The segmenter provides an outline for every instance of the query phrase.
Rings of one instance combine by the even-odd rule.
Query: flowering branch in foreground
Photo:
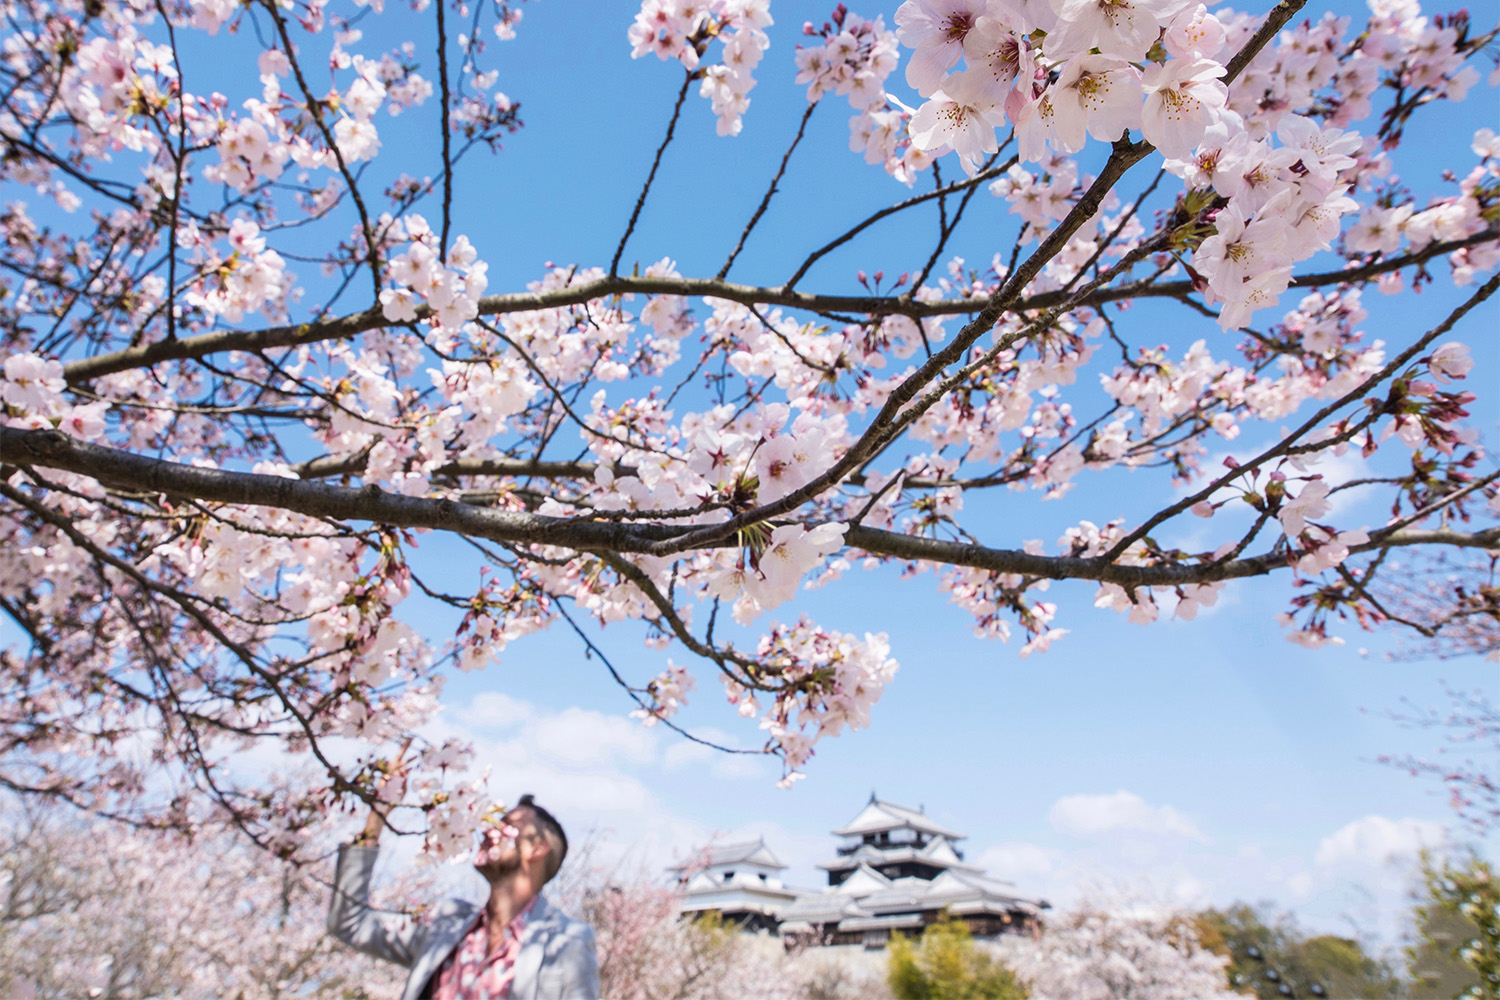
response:
[[[1285,0],[1263,18],[1181,2],[918,0],[857,15],[841,5],[787,48],[765,0],[647,0],[625,32],[632,55],[674,62],[676,102],[622,235],[601,242],[597,261],[543,268],[526,288],[492,294],[478,205],[463,203],[471,157],[526,138],[517,102],[497,90],[492,45],[525,44],[519,8],[382,10],[380,3],[29,4],[8,3],[0,176],[45,201],[4,207],[0,446],[0,610],[16,628],[0,659],[0,786],[151,827],[191,827],[212,815],[286,857],[298,857],[330,813],[380,795],[388,746],[415,743],[393,823],[439,857],[460,853],[484,799],[466,747],[414,738],[438,708],[445,669],[485,670],[517,639],[558,623],[641,621],[652,644],[681,655],[653,679],[617,675],[646,723],[673,721],[706,666],[793,782],[822,739],[865,726],[898,667],[887,635],[831,629],[794,613],[800,589],[890,564],[935,583],[990,638],[1024,635],[1023,656],[1058,642],[1075,613],[1054,581],[1092,581],[1094,605],[1142,623],[1197,614],[1233,579],[1289,578],[1288,637],[1310,646],[1338,640],[1337,624],[1405,621],[1381,596],[1391,552],[1500,549],[1498,472],[1470,423],[1468,335],[1492,315],[1500,252],[1500,139],[1484,128],[1442,178],[1400,165],[1411,122],[1456,113],[1497,28],[1379,0],[1361,27]],[[637,225],[664,195],[653,182],[706,98],[722,142],[735,142],[764,74],[783,73],[807,90],[779,164],[715,278],[626,257]],[[781,284],[732,283],[723,276],[771,222],[777,193],[816,141],[814,106],[846,98],[852,170],[916,188],[831,233],[806,219],[787,232]],[[1052,543],[978,513],[997,490],[1098,505]],[[949,240],[986,200],[1012,219],[987,265],[944,258]],[[1420,330],[1383,323],[1370,297],[1412,289],[1447,297]],[[391,140],[397,114],[432,125],[438,182],[407,175],[415,156]],[[936,208],[938,236],[929,247],[880,247],[882,220]],[[906,274],[856,273],[858,289],[828,272],[830,253],[911,254]],[[244,58],[239,91],[224,97],[195,61],[209,36]],[[411,626],[414,593],[452,609],[453,634],[427,637]],[[358,24],[378,18],[398,35],[437,31],[442,44],[378,49]],[[294,763],[275,782],[232,763],[252,746]],[[1345,490],[1389,506],[1381,524],[1346,515]],[[454,539],[437,557],[416,547],[433,534]]]

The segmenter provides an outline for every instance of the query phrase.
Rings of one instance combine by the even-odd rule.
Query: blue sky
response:
[[[564,625],[516,643],[485,673],[452,677],[440,726],[478,739],[502,797],[532,790],[573,828],[599,827],[649,870],[709,838],[763,835],[792,867],[789,882],[817,885],[813,864],[833,849],[827,831],[853,816],[872,790],[969,833],[968,854],[1026,891],[1066,903],[1096,884],[1127,879],[1143,893],[1190,904],[1268,899],[1321,929],[1393,934],[1413,845],[1436,841],[1452,818],[1437,789],[1372,761],[1379,753],[1433,750],[1435,735],[1402,729],[1383,716],[1405,696],[1419,705],[1442,703],[1442,683],[1498,694],[1495,664],[1387,662],[1391,637],[1342,629],[1348,645],[1311,652],[1287,643],[1273,618],[1291,594],[1285,576],[1234,584],[1200,620],[1139,627],[1092,607],[1092,585],[1055,586],[1067,637],[1049,653],[1022,660],[1011,646],[973,638],[967,615],[946,604],[930,576],[905,582],[886,569],[803,594],[782,616],[804,611],[830,629],[888,632],[901,669],[867,730],[822,743],[803,783],[779,792],[771,762],[715,755],[625,717],[632,706]],[[545,262],[607,265],[669,114],[682,72],[651,57],[632,62],[625,36],[634,4],[533,1],[514,41],[492,46],[489,54],[526,124],[497,157],[475,151],[460,172],[455,233],[466,233],[490,264],[490,291],[512,291],[541,276]],[[719,139],[706,101],[692,94],[626,261],[672,257],[685,275],[713,275],[760,197],[805,106],[791,63],[801,17],[825,17],[824,8],[782,0],[742,136]],[[909,191],[847,149],[849,107],[833,97],[816,113],[770,213],[730,276],[749,283],[780,284],[810,249]],[[1140,518],[1174,496],[1155,472],[1092,474],[1065,500],[1044,505],[1038,494],[1006,493],[970,503],[968,526],[985,541],[1008,548],[1035,537],[1049,544],[1080,519]],[[1414,123],[1397,163],[1419,193],[1439,192],[1443,166],[1468,170],[1473,129],[1497,123],[1494,89],[1479,85],[1466,102]],[[882,223],[866,239],[828,257],[802,284],[809,290],[855,292],[854,270],[920,268],[937,227],[935,211],[915,211]],[[1017,227],[1004,202],[981,192],[950,251],[980,265],[1011,245]],[[1478,361],[1469,384],[1491,392],[1476,405],[1473,423],[1495,440],[1500,366],[1493,305],[1460,331]],[[387,153],[371,171],[436,172],[430,114],[380,120]],[[1438,285],[1421,297],[1369,298],[1371,337],[1425,325],[1459,299],[1440,267]],[[1236,342],[1201,317],[1141,305],[1132,316],[1179,353],[1201,336],[1223,357]],[[681,721],[701,733],[752,746],[758,731],[726,708],[708,671]],[[625,622],[596,635],[615,665],[639,683],[663,668],[664,654],[642,646],[642,628]],[[435,566],[460,550],[453,542],[424,537],[416,566]],[[451,617],[423,606],[414,621],[436,642],[451,634]],[[372,41],[411,22],[400,12],[364,22]],[[1349,525],[1381,523],[1377,501],[1341,510]],[[478,582],[473,565],[434,579],[459,593]],[[213,66],[204,50],[191,70],[207,77],[230,64],[215,44]],[[1166,537],[1204,544],[1198,521]],[[893,1],[854,8],[860,15],[893,14]]]

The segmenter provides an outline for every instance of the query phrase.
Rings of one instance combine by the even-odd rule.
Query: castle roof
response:
[[[947,828],[933,821],[920,809],[915,810],[879,799],[873,796],[860,813],[844,827],[831,832],[837,836],[859,836],[904,828],[909,828],[926,833],[944,837],[950,841],[965,839],[966,835]]]
[[[891,879],[864,864],[839,885],[803,895],[780,912],[784,933],[815,925],[836,926],[840,931],[871,930],[886,927],[920,926],[922,912],[946,910],[957,915],[984,913],[1003,914],[1024,913],[1034,915],[1051,906],[1044,900],[1019,894],[1012,884],[991,879],[975,872],[948,870],[931,880],[914,877]]]
[[[693,859],[671,867],[670,871],[681,873],[686,871],[726,865],[747,863],[778,870],[787,868],[765,844],[763,839],[710,846]]]
[[[961,860],[946,837],[937,836],[925,846],[920,847],[911,844],[892,846],[862,844],[851,853],[820,863],[816,867],[832,872],[856,867],[861,864],[882,865],[909,862],[923,863],[937,867],[970,871],[977,873],[982,872],[981,868],[966,863]]]
[[[679,910],[686,913],[716,911],[740,920],[767,920],[785,935],[837,933],[846,943],[849,935],[883,941],[891,930],[920,930],[942,911],[975,922],[989,935],[1005,925],[1017,930],[1032,925],[1049,902],[1020,894],[1014,884],[988,877],[980,867],[964,862],[954,843],[966,836],[931,820],[921,808],[915,809],[880,800],[872,793],[868,804],[836,836],[858,838],[840,848],[838,857],[817,866],[828,871],[831,885],[807,892],[783,886],[775,873],[786,868],[761,839],[713,846],[692,861],[675,866],[683,895]]]

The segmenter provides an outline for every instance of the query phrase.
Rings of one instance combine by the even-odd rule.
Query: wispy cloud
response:
[[[1171,806],[1152,806],[1138,795],[1125,790],[1109,794],[1068,796],[1058,800],[1048,815],[1053,827],[1061,832],[1085,839],[1092,839],[1124,832],[1176,836],[1207,842],[1206,838],[1193,821]]]
[[[1408,817],[1397,820],[1377,815],[1369,815],[1346,825],[1321,841],[1315,859],[1320,867],[1350,864],[1379,867],[1395,862],[1408,863],[1423,849],[1438,849],[1446,845],[1448,840],[1445,830],[1438,823]]]

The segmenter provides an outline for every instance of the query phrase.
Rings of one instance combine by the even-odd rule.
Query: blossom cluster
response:
[[[955,151],[967,171],[973,174],[986,155],[997,152],[995,130],[1009,120],[1015,127],[1023,160],[1038,160],[1047,146],[1060,153],[1078,152],[1088,136],[1110,143],[1135,128],[1168,156],[1184,156],[1198,144],[1208,127],[1221,120],[1227,100],[1223,66],[1213,59],[1224,46],[1225,28],[1202,7],[1169,0],[1104,4],[1089,0],[1059,0],[1051,4],[982,0],[907,0],[897,12],[898,38],[914,50],[907,64],[906,81],[926,99],[909,126],[915,145],[934,155]],[[1143,72],[1135,64],[1148,58],[1163,37],[1168,57],[1150,61]]]
[[[701,77],[699,95],[710,100],[719,136],[737,135],[742,127],[742,116],[751,104],[748,95],[756,84],[753,74],[770,42],[764,30],[772,24],[768,0],[644,0],[628,32],[634,59],[654,52],[660,60],[677,59],[689,73]],[[715,38],[722,43],[721,61],[704,64],[703,59]]]
[[[1103,1000],[1123,996],[1168,1000],[1225,1000],[1244,995],[1229,988],[1225,974],[1228,958],[1202,945],[1188,915],[1120,898],[1104,903],[1090,903],[1051,922],[1038,940],[1003,940],[1000,953],[1038,1000]]]
[[[930,158],[912,146],[907,132],[908,112],[886,96],[886,80],[899,64],[899,45],[895,33],[886,29],[882,17],[867,20],[851,14],[841,3],[820,29],[809,22],[802,28],[805,36],[821,38],[823,43],[796,47],[797,83],[807,85],[807,101],[814,104],[830,93],[846,97],[856,113],[849,120],[851,151],[862,153],[867,163],[883,165],[887,172],[911,186],[916,175],[930,163]]]
[[[192,838],[175,831],[139,830],[103,820],[81,820],[56,808],[24,808],[8,803],[0,817],[0,905],[6,913],[5,964],[0,970],[0,990],[7,996],[104,997],[125,990],[153,996],[232,996],[250,1000],[269,1000],[284,995],[337,996],[352,982],[371,1000],[397,1000],[401,986],[372,959],[340,944],[325,932],[328,892],[324,871],[271,856],[222,819],[199,827]],[[404,874],[376,890],[375,905],[405,904],[438,891],[429,875]],[[330,846],[326,831],[319,848]]]
[[[824,630],[803,617],[794,625],[778,625],[760,640],[757,654],[782,684],[771,706],[762,714],[760,724],[783,751],[787,771],[779,783],[784,788],[805,776],[798,770],[810,759],[820,738],[838,736],[844,729],[857,730],[870,724],[870,711],[900,667],[890,655],[889,639],[884,633],[866,634],[862,640],[840,632]],[[729,680],[725,690],[742,715],[753,714],[756,702],[752,692]]]

